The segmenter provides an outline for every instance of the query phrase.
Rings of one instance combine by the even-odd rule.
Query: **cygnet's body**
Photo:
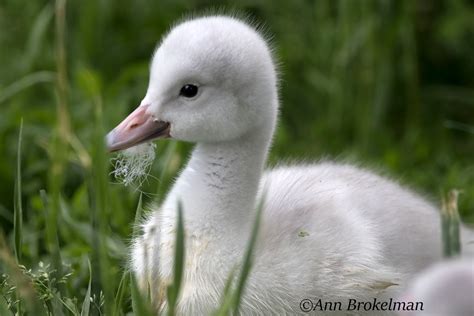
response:
[[[449,260],[438,263],[430,267],[417,275],[414,279],[410,281],[410,285],[401,299],[402,301],[413,300],[423,302],[424,308],[415,312],[403,312],[399,315],[409,316],[470,316],[474,315],[474,259],[460,258],[453,260]]]
[[[348,298],[363,299],[391,296],[404,286],[406,278],[441,257],[440,228],[439,217],[435,208],[417,195],[388,180],[356,167],[325,162],[313,165],[283,166],[264,172],[264,166],[277,120],[278,106],[277,77],[271,53],[264,39],[248,25],[234,18],[218,16],[191,20],[178,25],[166,36],[153,57],[148,91],[139,108],[107,136],[110,150],[120,150],[156,137],[169,137],[197,144],[187,165],[176,181],[163,204],[153,212],[144,225],[144,235],[135,240],[132,255],[132,267],[143,288],[151,288],[152,298],[162,308],[163,289],[171,282],[178,201],[183,204],[186,239],[185,270],[178,312],[184,315],[209,315],[218,305],[230,272],[242,262],[258,202],[264,197],[262,219],[252,270],[246,286],[240,311],[244,315],[292,315],[302,313],[299,302],[305,298],[347,302]]]

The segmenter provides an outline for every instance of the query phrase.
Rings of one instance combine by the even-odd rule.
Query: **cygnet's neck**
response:
[[[168,203],[176,203],[177,199],[182,201],[186,224],[189,228],[202,229],[224,230],[228,233],[237,233],[240,228],[244,229],[253,221],[255,212],[256,198],[262,173],[270,143],[272,131],[271,127],[267,130],[261,127],[252,132],[232,141],[213,143],[200,143],[196,145],[190,160],[175,184],[164,206],[173,207]]]

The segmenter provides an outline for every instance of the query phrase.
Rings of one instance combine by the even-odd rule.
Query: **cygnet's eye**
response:
[[[181,89],[180,91],[180,95],[187,98],[191,98],[197,95],[198,91],[198,87],[196,85],[190,84],[185,84]]]

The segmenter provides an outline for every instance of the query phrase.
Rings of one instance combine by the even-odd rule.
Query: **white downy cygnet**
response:
[[[154,210],[143,226],[144,234],[135,240],[131,257],[133,270],[142,287],[153,291],[152,299],[162,308],[163,289],[171,282],[178,201],[182,202],[186,235],[186,261],[178,312],[184,315],[208,315],[218,306],[228,276],[242,261],[258,202],[263,198],[262,222],[254,255],[254,264],[245,289],[240,310],[243,315],[280,315],[301,313],[300,302],[303,298],[345,301],[349,298],[369,299],[398,293],[408,277],[441,257],[440,226],[439,214],[433,206],[415,193],[369,171],[349,165],[329,162],[278,167],[264,172],[264,167],[276,124],[279,105],[275,64],[267,42],[254,28],[235,18],[223,16],[211,16],[188,20],[175,26],[163,40],[153,56],[147,93],[139,107],[106,137],[110,151],[122,150],[157,138],[168,138],[197,143],[190,160],[175,182],[162,205]]]
[[[474,259],[456,259],[438,263],[427,269],[418,275],[411,283],[401,300],[402,301],[418,301],[423,303],[423,310],[412,312],[401,313],[401,315],[424,316],[470,316],[474,315]]]

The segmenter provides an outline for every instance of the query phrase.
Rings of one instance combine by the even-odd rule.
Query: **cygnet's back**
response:
[[[396,183],[367,170],[361,169],[349,164],[339,164],[331,162],[324,162],[314,165],[281,166],[265,173],[262,183],[267,187],[266,197],[267,226],[284,226],[286,231],[295,231],[290,236],[299,239],[307,239],[322,240],[325,244],[330,237],[332,242],[340,241],[344,247],[356,249],[360,246],[358,238],[346,240],[343,236],[353,234],[367,239],[365,243],[371,243],[370,247],[380,252],[382,263],[392,267],[403,273],[412,273],[424,268],[429,263],[442,257],[440,216],[438,210],[430,203],[418,195]],[[320,238],[322,233],[327,233],[328,237]],[[436,238],[426,238],[433,235]]]

